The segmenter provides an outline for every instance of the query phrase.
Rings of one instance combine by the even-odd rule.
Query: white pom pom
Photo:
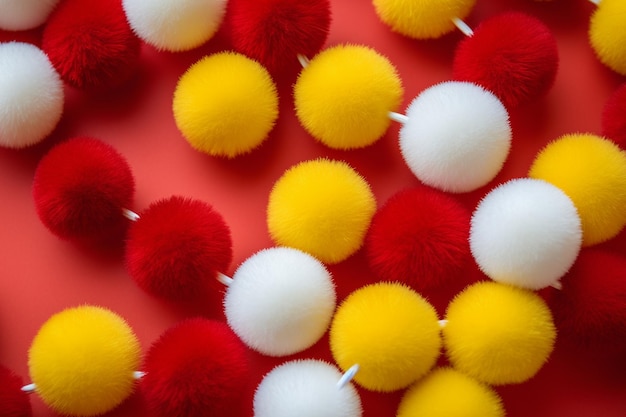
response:
[[[444,82],[426,89],[413,100],[406,112],[407,119],[399,133],[399,139],[402,156],[410,169],[419,180],[428,185],[449,192],[469,192],[486,184],[496,176],[501,169],[508,155],[511,141],[511,130],[506,109],[497,97],[490,92],[474,84],[466,82]]]
[[[11,31],[16,31],[29,30],[37,27],[43,24],[57,4],[60,0],[0,0],[0,29]]]
[[[188,50],[198,47],[209,40],[218,30],[224,17],[227,0],[123,0],[123,7],[130,25],[139,38],[158,49],[176,52]]]
[[[335,367],[325,362],[316,360],[296,360],[278,366],[265,376],[256,391],[254,398],[254,417],[261,417],[358,417],[362,415],[362,409],[360,399],[355,388],[349,383],[339,388],[337,384],[342,375]]]
[[[34,45],[18,42],[0,43],[0,146],[17,149],[29,146],[39,142],[49,135],[59,122],[63,111],[64,97],[63,84],[58,74],[43,51]]]
[[[529,289],[536,290],[552,285],[558,287],[558,281],[570,268],[578,256],[582,242],[581,222],[575,206],[568,196],[555,186],[544,181],[527,178],[512,180],[497,187],[487,194],[479,204],[472,216],[470,234],[470,249],[481,270],[493,280]]]
[[[260,251],[243,262],[234,274],[232,282],[229,286],[224,301],[225,312],[228,324],[244,343],[261,353],[273,356],[281,356],[299,352],[311,346],[321,338],[329,326],[336,304],[336,295],[330,274],[321,262],[308,254],[292,248],[278,247]]]

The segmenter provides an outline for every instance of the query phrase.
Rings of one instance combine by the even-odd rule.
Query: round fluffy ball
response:
[[[397,412],[396,417],[413,417],[418,416],[441,417],[473,417],[477,416],[486,417],[502,417],[506,415],[501,399],[495,390],[464,374],[451,368],[437,368],[410,388],[403,396]]]
[[[547,360],[553,349],[556,337],[556,330],[550,310],[543,299],[531,291],[491,281],[487,281],[471,285],[455,297],[449,305],[446,314],[447,323],[443,328],[443,338],[447,356],[454,368],[485,383],[493,385],[520,383],[525,382],[536,374]]]
[[[333,264],[341,262],[356,252],[362,245],[371,220],[376,210],[375,198],[366,180],[345,162],[320,158],[302,162],[289,168],[275,183],[270,193],[267,211],[267,220],[270,236],[277,245],[293,247],[308,253],[325,263]]]
[[[467,37],[459,43],[455,52],[453,67],[453,79],[472,82],[482,86],[496,95],[507,108],[511,109],[545,94],[552,86],[556,77],[559,61],[556,39],[548,27],[540,19],[521,12],[507,12],[492,17],[480,23],[474,31],[473,36]]]
[[[46,55],[43,51],[34,45],[18,42],[0,43],[0,146],[18,149],[33,145],[42,141],[54,130],[61,118],[64,104],[64,94],[62,81]]]
[[[374,143],[384,135],[390,125],[389,112],[396,110],[401,103],[403,92],[402,84],[395,68],[388,59],[372,49],[364,46],[350,45],[338,45],[323,51],[313,58],[300,74],[294,88],[294,99],[296,114],[301,124],[314,138],[330,148],[339,149],[350,149],[366,147]]]
[[[21,31],[33,29],[43,24],[47,19],[49,15],[59,2],[59,0],[0,0],[0,29],[12,31]]]
[[[626,154],[614,142],[593,134],[577,133],[565,135],[551,142],[539,152],[531,166],[529,176],[533,178],[542,179],[551,183],[563,190],[573,200],[581,219],[583,234],[583,246],[589,246],[606,241],[616,236],[623,228],[626,223]]]
[[[129,228],[125,255],[128,272],[140,288],[153,295],[174,301],[188,301],[206,297],[215,298],[218,290],[222,288],[217,279],[217,274],[225,272],[232,260],[232,244],[230,230],[223,217],[208,204],[202,201],[175,196],[152,203]]]
[[[419,291],[430,289],[458,280],[464,269],[472,260],[468,242],[470,222],[470,212],[451,196],[437,190],[422,186],[395,193],[374,215],[366,239],[366,246],[368,262],[375,274],[383,280],[405,282]]]
[[[512,135],[508,113],[504,106],[494,94],[472,83],[451,81],[441,83],[426,89],[413,100],[406,111],[407,120],[400,129],[399,142],[401,153],[407,165],[417,178],[425,184],[444,191],[458,193],[472,191],[487,184],[499,173],[509,153]]]
[[[299,352],[308,348],[318,341],[326,331],[330,323],[336,304],[336,297],[331,275],[320,261],[305,253],[293,248],[278,247],[263,250],[246,259],[237,269],[227,290],[224,300],[225,312],[228,324],[241,339],[251,348],[261,353],[272,356],[283,356]]]
[[[20,389],[23,385],[22,378],[6,367],[0,365],[0,417],[32,417],[32,409],[30,400],[27,394]]]
[[[342,375],[334,366],[323,361],[310,360],[296,360],[284,363],[271,370],[263,379],[257,388],[254,397],[254,417],[316,417],[320,416],[329,417],[360,417],[362,413],[361,402],[357,391],[350,383],[340,388],[336,385]]]
[[[140,49],[140,41],[133,33],[128,24],[121,5],[121,0],[93,0],[86,2],[82,0],[63,0],[51,14],[44,28],[42,39],[42,48],[46,53],[64,81],[70,85],[79,89],[97,91],[119,86],[129,80],[135,73],[139,59]]]
[[[47,405],[57,413],[72,416],[93,416],[106,413],[120,404],[131,394],[134,387],[134,372],[140,364],[140,345],[133,331],[122,317],[111,311],[101,307],[85,305],[66,309],[53,315],[40,328],[31,345],[28,354],[28,363],[31,378],[36,387],[36,392]]]
[[[373,0],[376,12],[382,22],[389,26],[393,31],[412,38],[421,39],[438,38],[454,30],[453,18],[464,19],[474,7],[477,0]]]
[[[146,374],[140,381],[140,388],[151,414],[156,417],[193,417],[237,415],[243,389],[247,387],[247,381],[249,377],[249,366],[245,347],[233,333],[225,323],[203,318],[189,318],[166,330],[152,345],[146,355],[143,370]]]
[[[133,30],[142,40],[160,50],[178,52],[193,49],[200,46],[212,38],[218,30],[223,20],[226,7],[226,0],[153,0],[149,1],[141,0],[122,0],[123,8],[129,23]]]
[[[438,320],[435,310],[423,297],[405,285],[398,283],[376,283],[361,288],[350,294],[339,307],[331,324],[330,337],[330,346],[333,357],[341,369],[346,370],[355,364],[359,364],[359,370],[353,380],[366,389],[381,392],[389,392],[405,388],[422,377],[432,368],[440,354],[441,341]]]
[[[206,57],[195,63],[182,75],[175,89],[173,100],[173,112],[176,125],[185,138],[194,149],[215,156],[231,158],[249,152],[258,146],[265,140],[272,129],[278,116],[278,97],[275,84],[266,69],[256,62],[240,54],[231,52],[221,52]]]
[[[121,242],[128,226],[128,221],[122,216],[122,210],[129,207],[133,199],[135,187],[134,179],[130,168],[124,157],[110,145],[100,140],[87,137],[75,137],[54,146],[40,161],[35,172],[33,184],[33,195],[36,211],[43,224],[53,233],[61,238],[78,242],[102,243]]]
[[[573,203],[565,193],[553,185],[544,181],[526,178],[512,180],[498,186],[489,192],[478,205],[472,216],[470,232],[470,247],[473,256],[482,271],[493,280],[525,288],[536,290],[552,285],[558,285],[559,280],[570,268],[578,256],[582,243],[582,233],[580,217]]]
[[[626,29],[623,18],[626,13],[626,3],[621,0],[602,0],[591,16],[589,30],[589,37],[590,43],[599,60],[605,65],[621,75],[626,75],[626,50],[623,46],[626,42]]]
[[[626,149],[626,117],[623,116],[626,114],[626,83],[624,83],[613,92],[604,105],[601,118],[602,126],[602,135],[612,140],[623,149]]]

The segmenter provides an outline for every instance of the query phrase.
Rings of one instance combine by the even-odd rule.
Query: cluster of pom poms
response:
[[[24,384],[21,378],[11,370],[1,365],[0,366],[0,417],[32,417],[32,409],[28,394],[21,389]]]

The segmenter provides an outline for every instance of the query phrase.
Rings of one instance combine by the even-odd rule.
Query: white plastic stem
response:
[[[456,17],[452,18],[452,21],[457,28],[466,36],[470,37],[473,36],[473,31],[469,25],[468,25],[462,20]]]
[[[124,208],[123,207],[122,212],[123,216],[132,221],[137,221],[140,217],[138,214],[128,209]]]
[[[340,389],[345,387],[354,377],[358,371],[359,369],[359,365],[355,364],[346,371],[342,376],[337,383],[337,388]]]
[[[309,64],[309,60],[306,56],[299,54],[298,53],[297,58],[300,64],[303,68],[306,68]]]
[[[133,378],[136,380],[138,380],[142,378],[146,375],[146,373],[141,371],[134,371],[133,374]]]
[[[22,391],[29,394],[34,392],[36,389],[36,385],[33,383],[32,383],[22,387],[21,390]]]
[[[438,321],[440,328],[444,328],[447,325],[448,321],[448,320],[443,319]]]
[[[557,281],[552,284],[551,283],[551,287],[556,289],[558,290],[562,290],[562,283],[559,281]]]
[[[394,121],[403,124],[405,124],[409,119],[408,117],[402,114],[394,112],[389,112],[389,118]]]
[[[226,286],[230,286],[233,281],[234,280],[230,277],[220,272],[218,272],[217,276],[217,280],[221,283]]]

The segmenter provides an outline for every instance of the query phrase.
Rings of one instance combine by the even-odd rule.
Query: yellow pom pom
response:
[[[547,145],[538,155],[532,165],[529,173],[530,177],[547,181],[558,187],[570,197],[577,209],[580,217],[583,233],[583,245],[588,246],[603,242],[616,236],[623,228],[626,223],[626,153],[611,141],[592,134],[570,134],[563,136]]]
[[[300,163],[288,169],[275,184],[270,194],[267,212],[268,228],[272,239],[279,245],[292,247],[308,253],[326,263],[337,263],[346,259],[362,246],[364,237],[376,209],[376,201],[368,183],[345,162],[323,159],[317,159]]]
[[[468,376],[450,368],[440,368],[433,371],[423,379],[418,382],[407,391],[401,400],[396,417],[415,417],[419,416],[438,417],[505,417],[505,412],[501,400],[497,393],[489,387]]]
[[[183,135],[193,148],[205,153],[215,156],[233,157],[250,151],[264,141],[273,127],[278,116],[278,97],[276,87],[266,69],[258,63],[240,54],[229,52],[222,52],[205,57],[190,67],[178,82],[173,99],[173,111],[176,124]]]
[[[108,412],[124,401],[132,392],[134,384],[133,372],[137,370],[140,358],[140,345],[132,330],[122,318],[107,309],[93,306],[82,306],[64,310],[54,315],[45,322],[35,337],[29,350],[29,372],[38,394],[50,408],[61,414],[72,416],[93,416]]]
[[[424,39],[437,38],[455,29],[453,18],[464,19],[475,6],[476,0],[372,0],[376,11],[380,19],[394,31],[411,38]]]
[[[590,42],[596,54],[601,62],[613,70],[622,75],[626,75],[626,27],[625,23],[626,9],[626,2],[623,0],[602,0],[593,14],[590,21],[589,34]]]
[[[435,363],[440,353],[441,341],[438,319],[434,308],[423,298],[410,288],[398,283],[379,283],[363,287],[350,294],[339,307],[333,320],[330,331],[330,348],[335,361],[344,371],[358,363],[359,369],[353,380],[368,390],[388,392],[405,388],[426,374]]]
[[[349,45],[340,45],[326,50],[315,56],[301,73],[295,86],[294,93],[296,113],[301,123],[310,134],[327,146],[336,149],[348,149],[361,148],[372,144],[384,135],[390,124],[389,112],[396,110],[401,103],[403,92],[401,82],[395,68],[387,59],[368,47]]]
[[[455,297],[448,307],[446,314],[447,322],[443,329],[443,338],[448,357],[455,368],[483,382],[493,385],[524,382],[536,374],[547,360],[553,349],[556,336],[556,332],[551,313],[545,302],[535,292],[490,281],[471,285]]]

